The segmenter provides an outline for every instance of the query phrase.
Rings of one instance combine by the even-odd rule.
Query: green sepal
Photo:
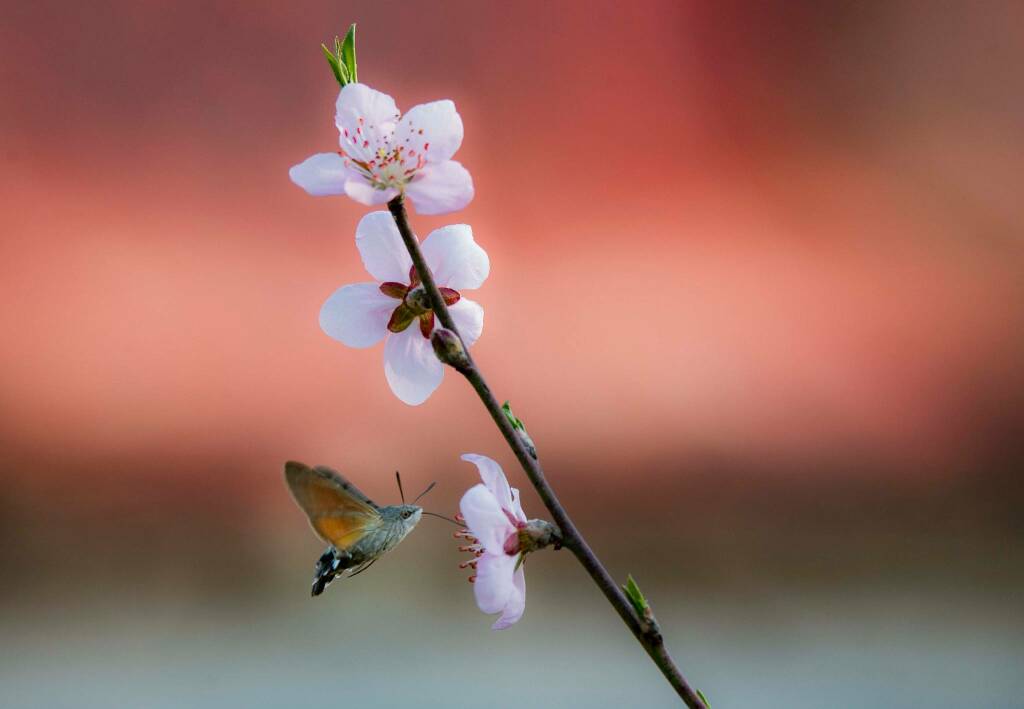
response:
[[[524,423],[512,412],[509,400],[502,405],[502,411],[514,430],[516,431],[526,447],[531,456],[537,460],[537,452],[536,447],[532,439],[526,430]]]
[[[523,563],[525,559],[525,554],[521,552],[518,556],[515,567],[514,566],[514,571],[518,571],[518,570]]]
[[[338,58],[345,67],[352,83],[358,82],[355,46],[355,37],[356,25],[354,22],[350,27],[342,43],[338,52]]]
[[[707,708],[707,709],[711,709],[711,704],[704,694],[701,690],[697,689],[696,692]]]
[[[384,282],[379,287],[381,293],[391,298],[402,300],[404,299],[409,289],[407,285],[395,282]]]
[[[622,586],[623,590],[633,606],[637,613],[642,618],[646,618],[649,613],[649,604],[631,575],[627,576],[627,583]]]
[[[418,316],[416,312],[402,302],[393,312],[387,325],[387,329],[391,332],[396,333],[402,332],[408,328]]]

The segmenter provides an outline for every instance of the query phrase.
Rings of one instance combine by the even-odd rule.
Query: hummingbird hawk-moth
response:
[[[415,504],[404,504],[397,505],[379,506],[337,472],[325,466],[310,467],[302,463],[290,461],[285,464],[285,479],[294,499],[307,516],[314,532],[329,545],[316,563],[312,585],[312,596],[318,596],[336,578],[344,574],[350,577],[363,572],[388,551],[396,547],[415,527],[425,511]],[[433,487],[433,483],[413,501],[418,500]]]

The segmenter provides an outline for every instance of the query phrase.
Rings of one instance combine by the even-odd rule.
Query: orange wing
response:
[[[376,505],[367,497],[335,471],[322,466],[311,468],[301,463],[291,461],[285,464],[285,478],[293,497],[307,515],[313,529],[322,539],[340,550],[344,550],[357,542],[369,530],[377,526],[382,520]]]

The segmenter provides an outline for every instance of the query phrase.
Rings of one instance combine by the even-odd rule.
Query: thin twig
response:
[[[661,634],[657,627],[639,617],[632,605],[577,529],[546,479],[539,462],[533,458],[505,414],[467,349],[468,366],[460,370],[475,390],[493,420],[519,461],[525,473],[561,531],[565,548],[570,549],[671,685],[690,709],[706,709],[704,702],[685,680],[666,648]],[[458,330],[422,254],[418,241],[409,224],[403,198],[400,194],[387,204],[437,316],[444,327],[458,334]]]

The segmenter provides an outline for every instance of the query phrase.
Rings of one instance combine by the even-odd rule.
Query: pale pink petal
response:
[[[527,518],[522,508],[521,503],[520,493],[518,489],[513,487],[511,488],[512,504],[512,513],[520,522],[528,522]]]
[[[513,575],[513,588],[509,596],[499,619],[492,625],[492,629],[497,630],[506,629],[518,621],[524,613],[526,600],[525,591],[525,577],[523,565],[520,565]]]
[[[448,307],[457,329],[467,347],[473,345],[479,338],[482,332],[484,316],[484,310],[478,303],[462,296],[457,303]]]
[[[431,232],[423,243],[422,250],[438,285],[458,290],[479,288],[489,275],[490,265],[488,254],[474,240],[471,227],[464,223],[442,227]]]
[[[344,195],[346,181],[349,177],[349,172],[344,163],[344,159],[336,153],[318,153],[289,169],[289,178],[309,194],[315,196]]]
[[[397,301],[384,295],[376,283],[362,283],[344,286],[333,293],[322,306],[319,317],[320,326],[327,335],[351,347],[364,348],[377,344],[387,333],[387,323]]]
[[[390,213],[385,211],[368,213],[361,219],[356,228],[356,244],[366,270],[380,282],[389,282],[408,283],[412,261],[405,247],[400,234]],[[393,307],[399,304],[392,299]]]
[[[427,165],[417,172],[413,180],[405,186],[405,193],[413,203],[417,212],[426,215],[442,214],[462,209],[473,199],[474,191],[472,179],[468,171],[458,162],[450,160],[445,162]]]
[[[400,333],[391,333],[386,339],[384,351],[386,378],[393,392],[400,400],[409,405],[418,405],[425,402],[442,381],[444,372],[442,363],[438,360],[428,339],[423,337],[417,324],[415,323]]]
[[[375,188],[363,177],[357,174],[347,178],[343,185],[344,193],[352,199],[366,206],[374,206],[388,202],[398,194],[398,189],[392,188],[383,190]]]
[[[430,163],[440,163],[451,159],[462,143],[464,130],[462,121],[452,100],[440,100],[416,106],[407,112],[401,119],[395,133],[395,144],[404,148],[407,153],[410,149]]]
[[[490,614],[502,611],[508,603],[510,597],[514,591],[514,569],[517,557],[501,554],[485,553],[478,561],[474,586],[474,593],[477,604],[481,611]]]
[[[502,510],[494,496],[483,484],[477,484],[468,490],[460,501],[460,511],[470,532],[488,552],[499,555],[504,554],[504,542],[515,530]]]
[[[367,152],[373,154],[381,142],[392,137],[399,117],[399,111],[392,97],[360,83],[351,83],[342,88],[337,99],[335,121],[340,134],[340,146],[351,156],[361,159],[362,155]],[[364,148],[363,141],[371,144]]]
[[[498,463],[483,455],[466,453],[461,456],[462,460],[472,463],[476,466],[483,481],[488,490],[493,494],[501,508],[507,510],[512,511],[512,500],[510,488],[502,469]]]

